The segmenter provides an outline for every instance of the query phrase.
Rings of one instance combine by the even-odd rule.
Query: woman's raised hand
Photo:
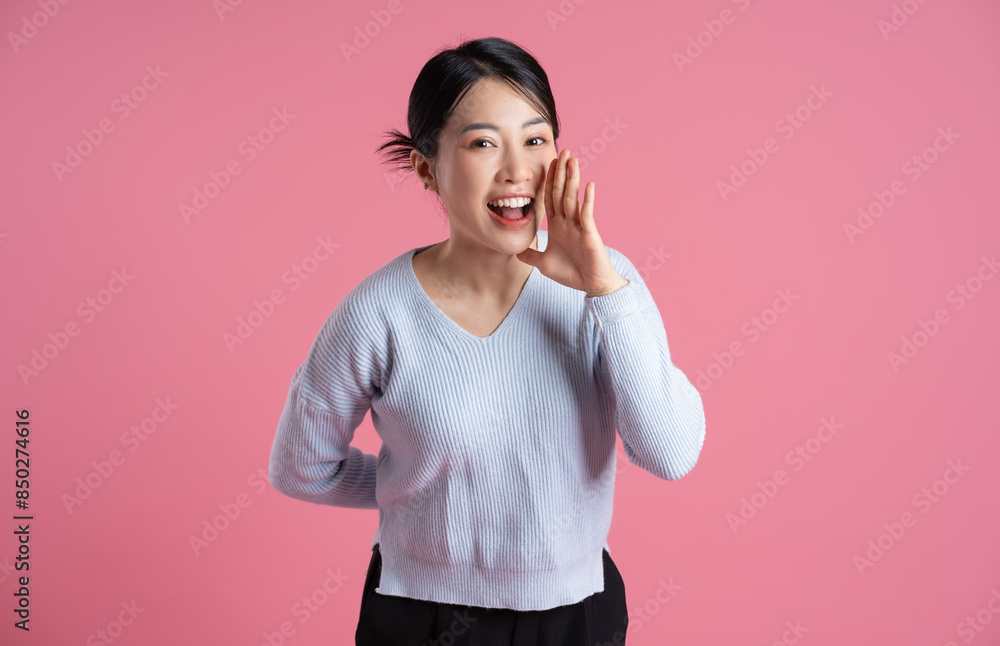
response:
[[[586,296],[598,296],[615,291],[628,283],[613,266],[594,222],[595,182],[587,183],[582,207],[578,200],[580,179],[578,158],[571,157],[569,149],[564,149],[550,164],[543,178],[541,200],[537,194],[534,201],[535,216],[541,218],[544,214],[547,222],[548,240],[544,252],[529,248],[517,255],[518,259],[539,269],[542,274],[566,286],[586,292]]]

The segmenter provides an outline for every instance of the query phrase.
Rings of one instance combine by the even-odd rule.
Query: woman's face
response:
[[[530,247],[540,223],[535,215],[534,200],[541,199],[543,173],[557,154],[551,126],[524,98],[502,81],[482,79],[473,86],[457,106],[439,136],[437,157],[433,163],[433,180],[449,216],[451,235],[455,242],[512,255]],[[513,194],[525,194],[533,197],[527,225],[521,227],[510,227],[497,220],[487,205],[490,201]]]

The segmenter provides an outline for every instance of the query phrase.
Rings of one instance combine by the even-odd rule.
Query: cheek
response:
[[[471,161],[466,159],[454,167],[454,176],[456,183],[461,185],[464,190],[471,192],[479,189],[480,185],[483,183],[484,169],[481,164],[476,164]]]
[[[557,160],[559,155],[553,145],[550,150],[546,151],[546,154],[542,155],[539,165],[539,171],[547,171],[553,160]]]
[[[491,171],[482,164],[469,164],[460,170],[456,177],[461,186],[461,190],[466,193],[468,202],[477,204],[485,199],[489,192],[492,184],[491,179],[492,176]]]

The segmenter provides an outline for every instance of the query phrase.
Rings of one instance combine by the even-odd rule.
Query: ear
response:
[[[420,182],[427,185],[428,190],[436,190],[433,173],[433,161],[427,158],[414,147],[410,154],[411,165],[415,172]]]

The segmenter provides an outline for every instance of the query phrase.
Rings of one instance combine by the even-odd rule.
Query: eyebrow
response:
[[[479,122],[469,124],[461,130],[460,135],[468,131],[478,129],[487,129],[497,131],[499,132],[500,128],[495,124]],[[534,125],[548,122],[544,117],[540,116],[522,123],[522,130]]]

